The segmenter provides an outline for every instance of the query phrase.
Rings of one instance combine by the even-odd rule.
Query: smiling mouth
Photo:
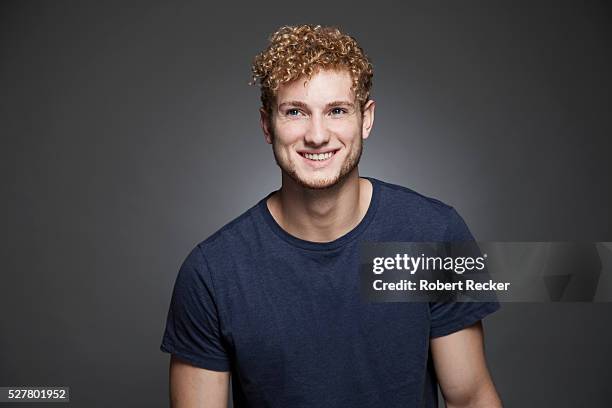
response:
[[[303,152],[299,154],[307,159],[314,161],[324,161],[329,159],[339,150],[323,153],[307,153]]]

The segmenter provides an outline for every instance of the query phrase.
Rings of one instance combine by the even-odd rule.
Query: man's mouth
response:
[[[300,156],[301,155],[307,159],[314,161],[324,161],[329,159],[339,150],[333,150],[335,151],[331,151],[323,153],[314,153],[300,152]]]

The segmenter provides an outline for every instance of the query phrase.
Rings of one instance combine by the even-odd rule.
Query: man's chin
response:
[[[327,179],[323,180],[312,180],[299,182],[303,187],[315,190],[321,190],[328,189],[332,187],[338,183],[338,179]]]
[[[343,178],[340,173],[333,176],[307,177],[303,177],[299,175],[294,173],[295,174],[289,174],[294,181],[301,186],[305,188],[316,190],[322,190],[331,188],[338,184]]]

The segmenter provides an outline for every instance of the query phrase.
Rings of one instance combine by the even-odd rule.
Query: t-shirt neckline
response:
[[[326,242],[317,242],[305,240],[292,235],[283,229],[274,219],[267,206],[267,199],[277,191],[271,192],[257,204],[266,223],[277,236],[290,244],[303,249],[318,251],[326,251],[340,248],[360,235],[368,226],[374,217],[378,206],[380,191],[380,186],[377,179],[362,176],[360,177],[369,180],[372,185],[372,196],[366,213],[358,225],[345,234],[332,241]]]

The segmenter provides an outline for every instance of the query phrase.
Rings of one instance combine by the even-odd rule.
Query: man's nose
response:
[[[313,145],[322,145],[328,142],[330,138],[329,134],[329,130],[326,125],[324,118],[319,115],[311,115],[310,125],[306,132],[305,136],[305,140],[306,144]]]

